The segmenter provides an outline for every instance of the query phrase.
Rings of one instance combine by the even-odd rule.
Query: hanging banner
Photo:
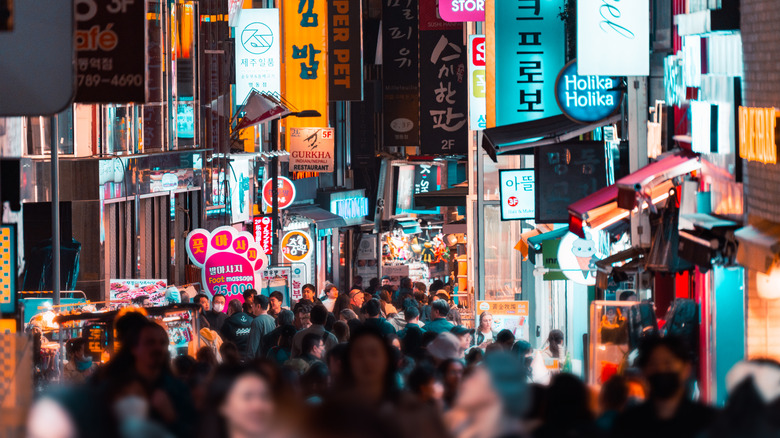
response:
[[[352,0],[333,0],[328,3],[328,43],[329,91],[328,95],[329,101],[359,101],[363,99],[363,73],[362,20],[361,2]]]
[[[240,105],[244,102],[253,88],[260,92],[266,92],[278,95],[281,93],[281,74],[280,65],[281,36],[279,26],[279,9],[264,8],[262,9],[243,9],[239,15],[238,25],[235,30],[236,42],[235,47],[236,85],[236,103]]]
[[[238,299],[243,303],[243,292],[248,289],[256,289],[256,285],[261,284],[262,272],[268,267],[268,258],[249,232],[240,232],[230,226],[222,226],[211,232],[204,229],[196,229],[189,233],[186,244],[186,248],[190,259],[202,271],[202,285],[211,294],[221,293],[225,295],[228,302],[232,299]]]
[[[334,162],[335,132],[333,128],[290,128],[290,165],[289,170],[292,172],[334,172]]]
[[[418,0],[407,0],[405,1],[382,1],[382,21],[383,87],[383,102],[384,146],[392,147],[419,146],[419,125],[418,42]]]
[[[147,19],[145,2],[139,1],[109,2],[91,1],[76,2],[75,18],[76,22],[75,41],[77,77],[75,103],[146,103],[146,52],[144,31]]]
[[[607,181],[604,143],[599,141],[579,141],[539,147],[535,149],[535,185],[536,207],[535,222],[540,223],[567,223],[569,217],[568,206],[606,186]]]
[[[320,113],[320,117],[290,117],[283,120],[286,128],[295,128],[328,126],[328,61],[327,4],[326,0],[282,1],[282,20],[284,39],[284,97],[297,111],[314,110]],[[290,136],[286,137],[286,149],[289,150]]]
[[[484,35],[470,35],[468,46],[468,78],[469,100],[469,114],[470,118],[469,126],[471,130],[482,130],[486,128],[486,95],[487,91],[486,76],[486,44]]]
[[[280,176],[277,178],[278,182],[278,187],[277,191],[279,199],[278,206],[280,210],[289,207],[294,202],[296,194],[295,186],[292,181],[285,177]],[[264,202],[269,206],[273,206],[273,179],[270,178],[264,183],[262,193]]]
[[[650,7],[647,0],[638,0],[627,2],[596,0],[578,0],[576,4],[577,30],[577,43],[578,73],[584,75],[645,76],[649,74],[650,45],[649,40]]]
[[[421,154],[441,155],[465,154],[468,147],[468,87],[466,75],[467,50],[463,42],[463,23],[448,23],[437,17],[436,2],[425,1],[420,4],[420,30],[419,34],[420,56],[419,74],[420,82],[420,150]]]
[[[485,21],[485,0],[438,0],[438,11],[442,19],[448,22],[478,22]]]
[[[494,93],[495,106],[487,102],[488,114],[487,127],[500,126],[540,119],[560,114],[555,98],[555,78],[565,63],[565,39],[564,24],[559,15],[565,8],[564,0],[533,1],[529,0],[486,0],[486,15],[493,8],[493,27],[486,23],[486,38],[495,48],[494,57],[488,46],[486,63],[488,71],[493,71],[493,75],[488,73],[488,93]]]
[[[300,262],[308,258],[311,254],[313,250],[313,241],[310,235],[304,231],[297,230],[286,233],[283,237],[280,246],[284,258],[291,262]]]
[[[500,188],[500,202],[501,220],[523,220],[534,219],[535,213],[534,178],[534,169],[518,169],[514,170],[499,170]]]
[[[253,217],[253,225],[255,241],[260,245],[264,254],[268,255],[272,254],[273,249],[272,245],[273,233],[273,223],[271,215],[263,215],[265,216]]]

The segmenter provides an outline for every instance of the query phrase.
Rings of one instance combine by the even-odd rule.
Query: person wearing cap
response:
[[[436,367],[440,366],[444,362],[451,359],[460,359],[462,355],[460,348],[460,341],[457,336],[447,331],[438,334],[427,346],[427,351],[433,360]]]
[[[446,301],[438,299],[431,304],[431,320],[425,324],[425,331],[437,333],[448,332],[455,326],[448,320],[446,318],[450,310],[449,306]]]
[[[463,358],[465,355],[465,351],[471,346],[472,338],[474,331],[473,329],[470,329],[460,325],[456,325],[449,331],[457,336],[460,342],[460,358]]]

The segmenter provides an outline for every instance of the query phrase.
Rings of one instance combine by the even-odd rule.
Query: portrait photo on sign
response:
[[[0,31],[8,31],[13,30],[13,4],[14,0],[0,0]]]

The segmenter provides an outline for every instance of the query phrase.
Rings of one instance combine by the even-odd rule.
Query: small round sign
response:
[[[565,65],[557,77],[555,86],[557,103],[563,113],[572,120],[579,123],[589,123],[599,121],[608,117],[616,112],[620,106],[622,98],[621,79],[614,77],[591,75],[577,75],[577,63],[576,58]]]
[[[291,262],[299,262],[305,260],[313,252],[313,241],[310,235],[304,231],[297,230],[286,233],[283,237],[281,244],[281,250],[284,257]]]
[[[278,203],[279,209],[284,209],[290,206],[294,202],[296,194],[295,186],[291,180],[285,177],[280,176],[278,179]],[[263,199],[267,205],[272,206],[273,204],[273,184],[272,186],[273,179],[271,178],[264,183],[262,192],[263,196]]]

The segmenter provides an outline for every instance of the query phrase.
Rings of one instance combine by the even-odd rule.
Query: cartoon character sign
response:
[[[268,259],[263,250],[250,233],[246,232],[240,232],[230,226],[222,226],[210,232],[204,229],[193,230],[187,237],[186,249],[191,261],[202,270],[202,278],[203,286],[212,294],[221,293],[226,295],[228,301],[233,298],[239,298],[243,303],[243,292],[260,284],[262,273],[268,266]]]
[[[571,232],[562,238],[558,251],[558,258],[559,264],[565,276],[571,280],[578,283],[588,285],[594,285],[596,281],[596,261],[601,260],[604,256],[599,252],[599,248],[596,241],[590,232],[585,232],[585,238],[581,238]]]

